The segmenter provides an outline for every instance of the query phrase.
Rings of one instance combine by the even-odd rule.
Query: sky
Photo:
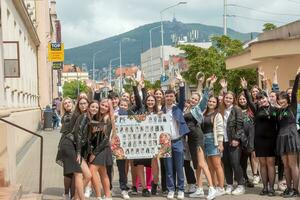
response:
[[[70,48],[86,44],[126,32],[138,27],[146,24],[160,21],[160,11],[179,2],[178,0],[57,0],[57,12],[62,25],[62,38],[66,48]],[[264,23],[269,22],[276,24],[278,26],[300,19],[300,4],[300,0],[227,0],[228,20],[228,27],[241,32],[261,32]],[[223,26],[223,18],[224,0],[186,0],[187,3],[175,7],[164,12],[162,16],[164,20],[172,20],[174,15],[178,21],[185,23],[199,23],[208,25]]]

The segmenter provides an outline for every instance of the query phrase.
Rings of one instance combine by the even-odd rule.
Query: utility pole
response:
[[[227,33],[227,0],[224,0],[224,5],[223,18],[223,22],[224,34],[226,37]]]

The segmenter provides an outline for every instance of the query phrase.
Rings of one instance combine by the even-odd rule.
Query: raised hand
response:
[[[219,82],[222,88],[227,88],[228,84],[226,80],[223,78],[219,81]]]
[[[214,75],[216,74],[213,74],[211,80],[210,84],[211,82],[212,86],[217,80],[218,78]]]
[[[263,72],[261,67],[260,66],[258,72],[259,74],[262,78],[263,80],[265,76],[264,70]]]
[[[176,78],[179,82],[183,82],[183,78],[179,72],[175,71]]]
[[[203,83],[205,79],[205,75],[201,72],[198,72],[196,76],[196,78],[198,81],[198,83]]]
[[[300,73],[300,65],[297,70],[297,75],[299,75]]]
[[[247,82],[243,76],[241,79],[241,84],[243,89],[247,89]]]

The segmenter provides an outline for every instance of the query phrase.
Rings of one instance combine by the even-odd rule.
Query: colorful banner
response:
[[[157,157],[171,157],[171,150],[170,127],[170,118],[165,114],[160,115],[131,115],[117,116],[116,121],[116,134],[112,136],[111,145],[112,150],[117,159],[143,159]]]

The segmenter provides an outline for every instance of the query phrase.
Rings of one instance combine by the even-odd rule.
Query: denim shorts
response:
[[[207,133],[202,135],[204,135],[204,152],[206,156],[211,156],[220,155],[219,151],[217,147],[216,145],[215,147],[214,141],[214,137],[213,133]]]

